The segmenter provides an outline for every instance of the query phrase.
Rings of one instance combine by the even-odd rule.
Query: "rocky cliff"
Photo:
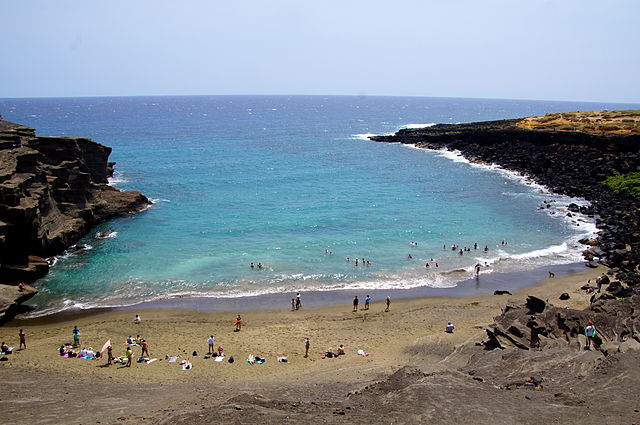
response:
[[[36,136],[34,129],[5,121],[0,121],[0,284],[17,285],[21,283],[34,281],[48,272],[49,266],[45,258],[60,253],[78,241],[93,225],[113,217],[139,211],[149,205],[150,201],[138,191],[122,192],[108,185],[107,179],[113,171],[113,163],[107,162],[112,149],[85,138],[42,137]],[[20,300],[24,302],[24,290],[20,295]]]
[[[630,194],[616,193],[602,182],[607,178],[617,173],[624,174],[640,171],[640,134],[594,133],[575,131],[558,131],[554,128],[540,129],[522,128],[520,119],[509,120],[450,125],[442,124],[427,128],[402,130],[391,136],[375,136],[370,139],[377,141],[410,144],[425,148],[458,150],[470,160],[497,164],[505,168],[522,172],[558,193],[584,198],[591,202],[591,208],[574,206],[570,208],[596,217],[600,235],[596,243],[603,263],[615,270],[616,278],[628,285],[637,287],[640,283],[640,199]]]

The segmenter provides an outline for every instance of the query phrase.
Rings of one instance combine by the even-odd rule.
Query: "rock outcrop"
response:
[[[615,270],[615,276],[622,282],[630,286],[640,285],[640,199],[629,194],[615,193],[601,182],[615,173],[626,174],[640,170],[640,134],[600,134],[566,131],[545,131],[522,128],[517,125],[521,119],[508,120],[451,125],[443,124],[421,129],[404,129],[391,136],[375,136],[370,139],[377,141],[410,144],[425,148],[458,150],[467,158],[473,161],[492,163],[527,175],[558,193],[587,199],[591,203],[590,207],[570,205],[568,214],[579,212],[596,217],[600,235],[597,241],[588,241],[593,247],[587,254],[590,261],[597,255],[605,265]]]
[[[50,268],[45,258],[58,254],[77,242],[94,225],[110,218],[142,210],[150,204],[149,200],[138,191],[123,192],[108,185],[108,179],[113,171],[113,163],[107,162],[112,149],[86,138],[48,137],[36,136],[34,129],[5,121],[0,121],[0,284],[16,285],[22,282],[31,282],[45,275]],[[28,291],[19,293],[19,302],[24,301],[25,296],[35,292]]]

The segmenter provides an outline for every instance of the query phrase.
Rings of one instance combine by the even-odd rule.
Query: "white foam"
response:
[[[96,238],[101,239],[105,239],[116,238],[118,234],[118,232],[114,231],[112,232],[100,232],[95,235]]]
[[[128,180],[122,176],[124,175],[116,170],[113,175],[107,179],[108,181],[108,185],[112,186],[116,186],[116,185],[128,182]]]
[[[425,124],[417,123],[411,123],[409,124],[403,125],[402,128],[413,129],[427,128],[430,127],[434,126],[438,123],[423,123]]]
[[[352,135],[352,138],[362,140],[369,141],[370,139],[370,137],[377,136],[376,134],[370,133],[365,133],[363,134],[358,134]]]

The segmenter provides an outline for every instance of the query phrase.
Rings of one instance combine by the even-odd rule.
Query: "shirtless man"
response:
[[[22,349],[23,345],[25,350],[27,348],[26,343],[26,336],[22,329],[20,329],[19,334],[20,345],[19,348]]]

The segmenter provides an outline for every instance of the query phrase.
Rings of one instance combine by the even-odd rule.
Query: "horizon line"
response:
[[[640,101],[636,102],[622,101],[583,100],[549,99],[517,98],[497,97],[493,98],[489,97],[438,96],[416,95],[383,95],[361,94],[154,94],[150,95],[140,94],[132,95],[91,95],[69,96],[28,96],[6,97],[0,97],[0,100],[25,99],[58,99],[123,98],[164,97],[346,97],[369,98],[391,97],[404,98],[423,98],[446,99],[487,100],[522,101],[545,102],[580,103],[596,103],[640,105]]]

